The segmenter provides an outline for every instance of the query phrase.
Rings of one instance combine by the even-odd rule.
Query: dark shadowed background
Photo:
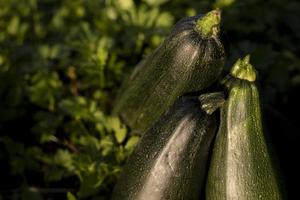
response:
[[[145,56],[160,44],[174,23],[183,17],[206,12],[216,7],[221,7],[223,16],[222,37],[227,54],[226,71],[237,58],[250,53],[252,62],[258,71],[265,128],[281,168],[282,176],[289,199],[297,198],[299,181],[300,117],[299,96],[300,86],[300,2],[296,0],[205,0],[199,1],[161,0],[0,0],[0,178],[0,199],[48,199],[108,199],[120,170],[139,138],[128,134],[129,130],[115,117],[110,116],[113,100],[122,81],[134,66]]]

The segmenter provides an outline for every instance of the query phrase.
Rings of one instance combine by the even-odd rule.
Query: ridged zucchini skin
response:
[[[217,130],[215,115],[208,115],[200,109],[200,105],[197,99],[180,98],[141,138],[137,146],[131,155],[114,189],[112,200],[198,200],[200,193],[204,186],[204,180],[207,170],[206,163],[211,143],[214,136]]]
[[[283,198],[274,164],[272,160],[268,145],[266,142],[262,127],[259,94],[254,82],[255,76],[255,72],[251,69],[247,72],[239,73],[243,76],[248,73],[247,78],[252,81],[230,77],[226,82],[229,92],[228,98],[221,109],[221,121],[214,145],[208,174],[208,178],[206,186],[206,200],[213,200],[278,200]]]
[[[140,62],[131,75],[121,88],[120,93],[117,97],[114,105],[113,114],[120,115],[126,124],[131,128],[132,132],[142,133],[151,125],[174,103],[177,98],[188,92],[200,91],[213,83],[219,76],[223,67],[225,55],[223,46],[218,37],[217,31],[210,36],[204,36],[197,26],[197,21],[202,19],[202,16],[198,16],[185,18],[178,22],[173,28],[170,34],[160,46],[150,55]]]

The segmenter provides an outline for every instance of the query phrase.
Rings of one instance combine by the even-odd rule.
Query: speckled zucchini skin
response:
[[[261,120],[261,114],[259,98],[259,94],[254,82],[234,78],[230,78],[226,84],[229,89],[229,96],[226,102],[221,109],[221,123],[216,138],[209,170],[206,188],[206,200],[277,200],[282,199],[282,196],[277,177],[265,137],[263,131]]]
[[[198,200],[200,193],[203,188],[204,180],[207,170],[206,163],[210,146],[213,138],[216,132],[216,122],[215,115],[208,115],[200,109],[200,105],[197,99],[193,99],[181,98],[162,116],[158,122],[144,134],[128,161],[121,176],[118,181],[113,193],[112,200]]]
[[[208,37],[204,37],[199,29],[196,25],[197,20],[201,19],[201,15],[194,17],[187,17],[178,22],[173,28],[170,34],[160,46],[150,55],[142,61],[135,69],[127,81],[123,85],[121,89],[121,93],[117,96],[112,114],[119,114],[126,124],[129,125],[133,132],[142,133],[160,117],[175,101],[179,97],[188,92],[200,91],[213,83],[219,76],[223,67],[225,54],[223,46],[220,41],[217,34],[213,34]]]

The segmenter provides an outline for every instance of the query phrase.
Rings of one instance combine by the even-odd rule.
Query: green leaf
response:
[[[126,128],[120,128],[119,130],[115,132],[115,136],[118,143],[122,143],[126,137],[126,131],[127,133]]]
[[[17,16],[13,16],[10,21],[8,27],[7,25],[7,30],[10,34],[15,35],[17,34],[20,24],[20,18]]]
[[[110,137],[106,136],[106,137],[101,139],[100,144],[100,145],[102,149],[102,155],[105,156],[110,152],[112,151],[114,143],[112,141]]]
[[[94,164],[96,163],[92,163],[86,170],[82,170],[78,172],[77,172],[80,178],[81,183],[78,195],[83,198],[90,196],[98,192],[99,188],[102,184],[108,174],[107,173],[107,167],[105,164],[99,165]]]
[[[127,142],[125,146],[125,147],[127,150],[131,150],[135,147],[138,142],[140,138],[141,137],[136,136],[132,136]]]
[[[31,86],[29,86],[29,92],[31,101],[39,106],[46,108],[50,110],[54,110],[54,109],[56,98],[59,94],[60,90],[62,87],[62,83],[59,78],[58,74],[55,72],[41,71],[32,76],[31,79]]]
[[[76,200],[76,198],[71,192],[67,192],[67,200]]]
[[[70,171],[73,171],[74,169],[73,161],[73,157],[71,153],[69,151],[61,149],[59,149],[56,153],[54,157],[54,162],[57,164],[62,166]]]
[[[158,17],[156,20],[156,24],[154,24],[158,27],[163,27],[167,28],[171,27],[171,26],[174,22],[174,18],[171,14],[171,13],[166,12],[162,12]]]
[[[223,8],[231,6],[235,1],[236,0],[216,0],[214,4],[214,7],[217,8]]]
[[[116,5],[122,10],[129,10],[133,8],[134,4],[133,0],[116,0]]]
[[[169,1],[170,0],[143,0],[144,2],[151,6],[159,6]]]
[[[82,144],[80,145],[87,147],[92,150],[97,151],[99,150],[101,146],[100,141],[99,139],[91,135],[83,135],[85,136],[80,136],[78,140],[78,144]]]
[[[109,117],[107,120],[107,126],[110,131],[114,132],[115,137],[118,143],[122,143],[126,137],[127,130],[125,125],[121,123],[120,119],[117,117]]]

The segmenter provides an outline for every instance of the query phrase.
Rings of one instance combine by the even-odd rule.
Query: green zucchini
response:
[[[131,128],[132,132],[142,133],[151,125],[175,102],[178,97],[190,92],[200,91],[209,86],[220,76],[224,62],[224,49],[218,37],[220,18],[220,11],[214,10],[203,16],[187,17],[178,22],[173,28],[170,34],[162,44],[149,56],[140,62],[131,75],[121,88],[120,93],[117,97],[114,105],[113,114],[120,115],[126,124]]]
[[[119,179],[114,189],[112,200],[190,200],[199,199],[200,192],[204,185],[204,179],[207,171],[206,162],[208,155],[210,146],[217,129],[216,118],[215,114],[209,115],[201,110],[199,101],[195,98],[185,98],[178,99],[175,103],[141,138],[137,146],[129,158]]]
[[[213,149],[206,188],[206,199],[211,200],[277,200],[282,199],[282,195],[278,178],[268,145],[266,142],[262,127],[259,94],[255,84],[256,74],[255,70],[249,62],[249,55],[243,59],[239,59],[235,64],[231,70],[230,75],[224,82],[228,90],[228,98],[221,108],[221,119],[220,126],[218,131]]]

